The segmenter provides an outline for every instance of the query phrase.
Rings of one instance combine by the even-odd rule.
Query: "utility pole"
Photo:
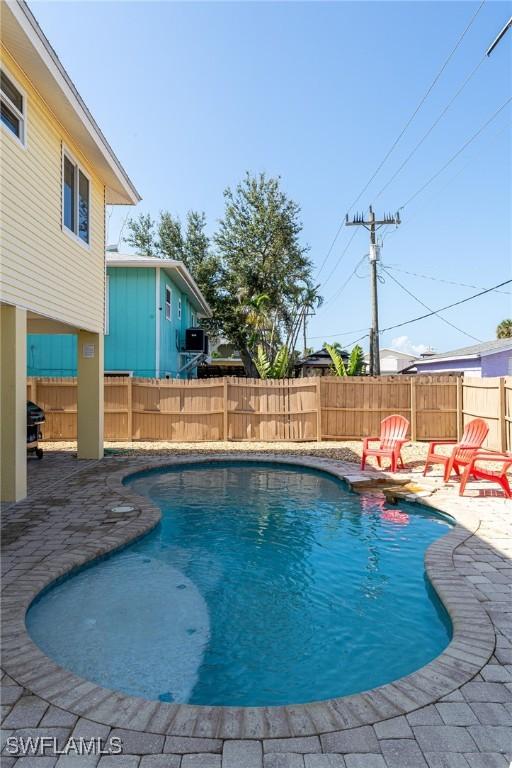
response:
[[[306,357],[307,351],[307,318],[315,316],[315,312],[308,312],[304,309],[303,318],[303,357]]]
[[[371,308],[370,349],[370,375],[380,375],[379,331],[378,312],[377,273],[377,263],[380,257],[380,246],[377,245],[376,236],[376,232],[381,226],[394,224],[398,226],[401,223],[399,211],[394,216],[386,213],[383,219],[377,220],[370,204],[368,219],[365,219],[364,215],[355,214],[352,221],[348,221],[348,213],[345,222],[346,226],[364,226],[370,233],[370,250],[369,254],[370,270]]]

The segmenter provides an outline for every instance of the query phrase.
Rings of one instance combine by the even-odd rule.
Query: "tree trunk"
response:
[[[240,356],[244,366],[245,372],[247,377],[254,378],[260,378],[258,371],[255,365],[249,352],[246,348],[239,348]]]

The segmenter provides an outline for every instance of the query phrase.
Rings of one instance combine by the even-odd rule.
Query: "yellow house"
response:
[[[135,204],[141,199],[25,2],[18,0],[0,0],[0,78],[1,123],[0,128],[0,311],[1,377],[0,381],[1,477],[1,500],[18,500],[26,496],[26,333],[76,333],[78,337],[78,458],[101,458],[103,454],[103,342],[105,290],[105,204]]]

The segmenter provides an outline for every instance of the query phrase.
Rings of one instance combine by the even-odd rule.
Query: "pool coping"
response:
[[[25,615],[33,600],[59,578],[103,556],[111,554],[154,528],[160,522],[160,510],[122,484],[128,475],[168,466],[238,460],[288,464],[322,470],[353,485],[391,476],[371,470],[359,471],[355,465],[331,459],[282,454],[234,453],[229,455],[212,453],[153,459],[114,471],[106,478],[106,485],[113,493],[134,507],[134,517],[116,531],[103,538],[100,545],[81,547],[67,551],[17,580],[15,594],[5,594],[3,602],[3,668],[11,677],[49,703],[85,718],[114,727],[173,736],[224,739],[254,739],[310,736],[369,725],[410,712],[438,701],[472,679],[488,661],[494,651],[495,635],[491,620],[471,589],[455,569],[452,557],[455,550],[479,529],[479,515],[465,506],[441,509],[435,502],[435,496],[417,497],[415,501],[454,517],[456,524],[453,529],[429,546],[425,554],[425,566],[429,579],[450,616],[453,628],[453,639],[439,656],[413,673],[389,683],[361,693],[305,704],[259,707],[225,707],[167,703],[147,700],[103,688],[58,666],[34,644],[26,630]]]

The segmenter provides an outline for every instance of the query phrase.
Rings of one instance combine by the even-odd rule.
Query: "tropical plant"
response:
[[[288,376],[290,364],[290,357],[288,349],[285,345],[280,347],[272,361],[269,359],[268,355],[263,346],[259,344],[256,351],[255,364],[261,379],[282,379]]]
[[[359,345],[355,345],[351,351],[349,358],[347,370],[347,374],[350,376],[359,376],[363,374],[365,370],[365,365],[364,354],[363,350]]]
[[[332,362],[331,371],[333,374],[340,377],[347,376],[347,370],[343,358],[340,353],[340,351],[331,344],[324,342],[324,349],[329,353]]]
[[[496,329],[496,335],[497,339],[505,339],[512,338],[512,319],[505,319],[500,322]]]
[[[364,357],[364,353],[362,349],[359,345],[355,345],[350,354],[347,364],[345,364],[340,348],[334,344],[324,343],[324,348],[330,355],[332,362],[332,373],[336,376],[342,377],[347,376],[358,376],[363,374],[365,366]]]

